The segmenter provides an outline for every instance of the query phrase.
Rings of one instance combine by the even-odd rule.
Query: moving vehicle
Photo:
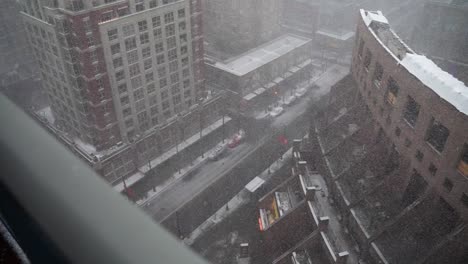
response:
[[[269,115],[274,118],[275,117],[276,117],[282,114],[284,110],[284,108],[280,106],[274,108],[270,111]]]
[[[229,149],[230,148],[234,148],[241,144],[245,137],[245,131],[241,129],[240,131],[233,136],[228,144]]]
[[[225,152],[226,148],[226,144],[220,144],[211,152],[208,158],[213,161],[218,160],[219,157]]]
[[[285,106],[289,106],[293,104],[296,100],[298,98],[294,95],[289,95],[291,96],[288,96],[284,99],[283,103]]]
[[[295,96],[299,98],[303,96],[308,92],[307,88],[301,88],[297,90],[296,91]]]

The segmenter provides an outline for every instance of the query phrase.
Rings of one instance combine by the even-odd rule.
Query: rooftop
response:
[[[388,52],[395,57],[397,61],[426,86],[431,89],[439,96],[446,101],[454,106],[458,110],[468,116],[468,88],[465,84],[446,72],[436,65],[433,61],[422,55],[415,54],[391,29],[388,24],[388,20],[383,15],[380,11],[369,11],[361,10],[361,15],[364,22],[375,35],[377,39]]]
[[[238,56],[222,62],[216,62],[213,66],[239,76],[244,75],[274,60],[311,41],[310,39],[295,35],[289,34],[285,34],[274,40],[264,44],[256,48],[250,50],[245,53]]]

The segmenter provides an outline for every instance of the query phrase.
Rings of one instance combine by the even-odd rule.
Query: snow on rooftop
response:
[[[55,120],[55,117],[54,117],[52,112],[50,106],[48,106],[36,112],[38,115],[46,119],[49,124],[54,124]]]
[[[92,145],[84,142],[78,138],[76,138],[73,140],[77,147],[89,154],[92,154],[96,152],[96,148]]]
[[[368,11],[361,9],[361,14],[365,23],[366,23],[366,26],[368,26],[374,21],[386,24],[388,24],[388,22],[387,18],[383,15],[381,11]]]
[[[408,53],[400,63],[412,74],[416,77],[424,84],[431,89],[442,98],[451,104],[461,112],[468,116],[468,88],[460,81],[437,66],[434,62],[422,55],[412,54]]]
[[[289,34],[286,34],[278,38],[259,47],[253,49],[239,56],[225,62],[217,62],[214,66],[220,69],[227,71],[236,75],[241,76],[256,69],[261,66],[266,64],[290,52],[296,48],[308,43],[310,39]]]

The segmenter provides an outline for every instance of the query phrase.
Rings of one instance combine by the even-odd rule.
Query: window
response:
[[[129,119],[125,120],[125,125],[127,128],[132,127],[133,127],[134,124],[133,119]]]
[[[437,168],[433,163],[430,163],[429,167],[428,168],[429,173],[433,176],[436,174],[438,169]]]
[[[144,123],[148,120],[148,116],[146,112],[147,111],[143,112],[137,114],[138,122],[140,123]]]
[[[181,43],[186,43],[187,41],[187,34],[182,34],[181,33],[180,38]]]
[[[401,129],[398,127],[397,126],[395,130],[395,134],[398,138],[401,134]]]
[[[174,85],[171,87],[171,94],[174,95],[180,93],[180,89],[178,84]]]
[[[147,25],[147,21],[145,20],[141,21],[138,22],[138,27],[140,32],[146,31],[148,29]]]
[[[181,49],[181,53],[182,55],[187,54],[188,49],[187,46],[182,46]]]
[[[171,73],[178,70],[178,61],[176,60],[169,63],[169,72],[171,72]]]
[[[362,57],[364,46],[364,41],[361,39],[359,46],[358,54],[359,58],[363,58]]]
[[[153,27],[157,27],[161,26],[161,21],[160,16],[157,16],[152,18],[152,23]]]
[[[447,178],[445,178],[443,185],[445,189],[449,192],[453,189],[453,185],[452,181]]]
[[[137,101],[135,104],[136,112],[140,112],[144,110],[146,108],[145,104],[145,100],[142,99],[142,100]]]
[[[142,57],[145,58],[150,57],[151,55],[151,51],[150,47],[146,47],[142,49]]]
[[[186,77],[188,77],[190,72],[188,68],[184,68],[182,72],[182,76],[185,78]]]
[[[174,22],[174,14],[175,13],[171,12],[164,15],[164,20],[166,24],[173,22]]]
[[[137,50],[132,51],[127,53],[127,58],[128,64],[132,64],[138,62],[139,59]]]
[[[160,67],[158,70],[158,74],[159,78],[161,78],[165,76],[166,74],[166,68],[164,67]]]
[[[131,84],[133,89],[136,89],[142,86],[143,85],[142,80],[140,76],[138,76],[132,79],[131,80]]]
[[[118,85],[118,88],[119,94],[126,93],[127,91],[127,87],[125,83]]]
[[[135,34],[135,29],[133,24],[127,24],[122,27],[122,30],[124,37],[127,37]]]
[[[130,37],[132,38],[125,39],[125,46],[127,51],[131,50],[136,48],[136,41],[135,37]]]
[[[468,195],[465,193],[463,193],[460,200],[465,207],[468,207]]]
[[[129,71],[130,77],[136,76],[136,75],[140,74],[140,71],[139,64],[134,64],[129,66]]]
[[[383,68],[380,63],[376,62],[376,65],[374,73],[374,81],[375,85],[379,88],[380,86],[383,74]]]
[[[191,90],[186,90],[184,93],[184,97],[187,98],[191,97]]]
[[[158,6],[157,0],[150,0],[149,4],[149,8],[154,8]]]
[[[137,4],[135,5],[136,11],[137,12],[144,11],[145,7],[144,9],[144,4],[142,3]]]
[[[369,49],[366,50],[366,55],[364,61],[364,67],[368,72],[370,64],[372,59],[372,55]]]
[[[171,49],[173,50],[169,50],[168,53],[168,60],[171,61],[177,59],[177,49]]]
[[[153,125],[158,125],[159,123],[158,117],[157,116],[153,116],[155,117],[152,117],[151,121],[152,120]]]
[[[146,83],[148,83],[154,81],[154,73],[152,72],[148,72],[150,73],[146,73],[145,76]]]
[[[462,152],[457,168],[459,172],[465,176],[468,176],[468,144],[464,144],[464,146],[462,150]]]
[[[149,37],[148,33],[144,33],[140,35],[140,42],[142,45],[145,44],[149,43]]]
[[[120,53],[120,44],[118,43],[116,44],[111,45],[111,54],[114,55],[118,53]]]
[[[151,84],[148,84],[146,88],[147,90],[147,94],[148,94],[152,93],[156,91],[156,87],[154,83],[149,83]]]
[[[124,117],[126,117],[130,115],[131,115],[132,111],[131,112],[131,108],[127,108],[123,109],[122,113]]]
[[[167,84],[167,79],[166,78],[162,78],[159,80],[160,88],[161,88],[165,87]]]
[[[182,58],[181,62],[182,64],[182,66],[184,66],[188,65],[189,59],[188,61],[188,57],[184,57],[186,58]]]
[[[177,83],[179,81],[179,77],[178,73],[175,73],[170,75],[170,79],[172,84]]]
[[[162,42],[158,43],[156,43],[155,46],[155,51],[156,53],[160,53],[164,51],[164,47]]]
[[[183,31],[186,30],[186,23],[187,22],[183,21],[179,23],[179,31]]]
[[[178,18],[182,18],[185,17],[185,9],[179,9],[178,12]]]
[[[162,92],[161,90],[161,99],[164,100],[168,98],[168,91],[167,90],[163,90]]]
[[[176,45],[176,41],[175,37],[171,37],[167,39],[167,48],[170,49],[174,48]]]
[[[183,85],[184,88],[189,88],[190,86],[190,80],[184,80]]]
[[[121,98],[120,97],[120,101],[122,106],[125,105],[129,104],[129,97],[127,96],[125,96]]]
[[[124,79],[125,77],[125,75],[123,71],[118,71],[120,72],[116,72],[115,75],[116,81],[120,81]]]
[[[161,28],[157,28],[153,30],[153,32],[155,40],[161,39],[162,37],[162,32]]]
[[[419,113],[420,106],[412,97],[408,96],[408,101],[405,110],[404,115],[403,115],[405,120],[412,126],[413,126],[413,128],[416,123]]]
[[[152,106],[156,105],[158,101],[158,98],[156,94],[155,95],[151,95],[149,98],[149,105]]]
[[[164,101],[162,104],[162,107],[163,111],[167,110],[170,106],[169,102],[168,101]]]
[[[440,123],[436,121],[432,117],[432,121],[427,133],[427,137],[426,141],[438,151],[441,152],[443,151],[445,144],[449,135],[449,130],[444,126]]]
[[[116,29],[112,29],[108,31],[108,37],[109,41],[110,41],[114,40],[118,38],[118,30]]]
[[[169,24],[171,25],[167,25],[165,29],[166,31],[166,35],[167,37],[175,35],[175,28],[174,24]]]
[[[424,156],[424,154],[419,150],[418,149],[415,155],[416,159],[420,162],[421,162]]]
[[[133,94],[134,98],[134,100],[140,100],[144,98],[144,93],[143,89],[140,88],[140,89],[135,90]]]
[[[405,147],[410,147],[412,143],[411,140],[410,140],[406,138],[405,141],[404,145],[405,143]]]
[[[393,78],[388,79],[387,90],[386,101],[391,105],[395,105],[396,102],[399,89],[399,87],[396,82]]]
[[[123,65],[123,61],[121,57],[119,57],[114,59],[113,60],[113,66],[114,68],[118,68],[122,66]]]
[[[148,69],[152,68],[152,59],[150,58],[144,61],[144,70],[148,70]]]
[[[157,115],[159,113],[158,108],[157,106],[154,106],[150,108],[150,114],[153,116]]]
[[[155,58],[157,59],[157,64],[159,65],[164,63],[165,62],[165,58],[164,55],[159,55]]]
[[[179,94],[175,96],[174,97],[173,99],[174,105],[177,105],[181,103],[181,95]]]
[[[94,38],[92,35],[88,35],[86,36],[87,42],[87,46],[90,47],[94,46],[95,43]]]

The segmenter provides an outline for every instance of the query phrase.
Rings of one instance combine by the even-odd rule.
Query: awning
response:
[[[269,89],[277,85],[276,83],[272,82],[268,83],[265,87],[267,88],[265,89]]]
[[[265,183],[265,180],[262,179],[258,177],[256,177],[246,185],[245,188],[249,191],[253,193],[254,192],[259,188]]]
[[[278,77],[274,79],[274,82],[278,84],[284,80],[282,77]]]
[[[257,96],[255,93],[250,93],[243,97],[244,100],[249,101],[253,99],[253,98]]]
[[[258,95],[259,95],[265,92],[267,90],[265,88],[261,87],[262,88],[259,88],[253,92]]]
[[[295,73],[301,69],[295,66],[293,67],[289,70],[289,71],[293,73]]]

